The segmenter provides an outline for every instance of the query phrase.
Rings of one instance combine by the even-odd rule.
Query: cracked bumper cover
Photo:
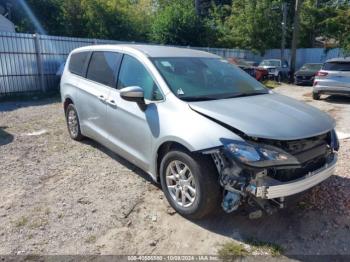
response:
[[[335,169],[338,156],[334,155],[334,159],[321,168],[313,172],[311,172],[302,178],[287,182],[280,182],[267,176],[264,180],[263,185],[257,186],[253,185],[249,185],[247,189],[249,192],[257,197],[264,199],[270,199],[288,196],[296,194],[304,191],[320,183],[325,180],[333,174]]]

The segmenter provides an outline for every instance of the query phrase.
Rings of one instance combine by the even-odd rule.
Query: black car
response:
[[[321,63],[306,63],[308,64],[304,64],[295,74],[295,84],[298,85],[313,85],[313,83],[316,73],[321,69],[322,65]]]

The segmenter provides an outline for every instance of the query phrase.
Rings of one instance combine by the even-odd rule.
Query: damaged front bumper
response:
[[[337,159],[337,155],[335,154],[333,159],[330,163],[326,163],[323,167],[307,174],[303,177],[292,181],[285,182],[281,182],[272,178],[267,176],[259,181],[259,185],[251,184],[247,185],[247,191],[256,197],[264,199],[271,199],[289,196],[302,192],[320,183],[325,180],[333,174],[336,166]]]

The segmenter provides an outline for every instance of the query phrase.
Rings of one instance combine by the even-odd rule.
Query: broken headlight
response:
[[[269,145],[246,143],[248,142],[235,141],[225,145],[226,152],[235,159],[244,164],[255,167],[285,166],[286,165],[300,165],[297,159],[283,150]]]
[[[339,149],[339,141],[335,130],[333,129],[331,132],[331,148],[336,151],[340,150]]]

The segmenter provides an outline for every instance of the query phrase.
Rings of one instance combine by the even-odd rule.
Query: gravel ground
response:
[[[337,120],[337,131],[342,139],[337,170],[334,176],[305,194],[293,198],[289,207],[273,215],[256,220],[248,220],[246,216],[240,213],[227,215],[222,212],[211,218],[199,222],[188,220],[174,213],[167,203],[158,185],[154,184],[145,173],[107,149],[90,140],[79,143],[71,140],[67,133],[61,105],[57,99],[34,100],[25,102],[2,102],[0,106],[0,254],[183,254],[215,254],[220,245],[228,241],[243,241],[248,238],[276,243],[284,248],[286,257],[298,254],[350,254],[350,99],[346,98],[332,97],[319,101],[311,100],[311,87],[300,87],[283,85],[275,91],[307,102],[331,114]]]

